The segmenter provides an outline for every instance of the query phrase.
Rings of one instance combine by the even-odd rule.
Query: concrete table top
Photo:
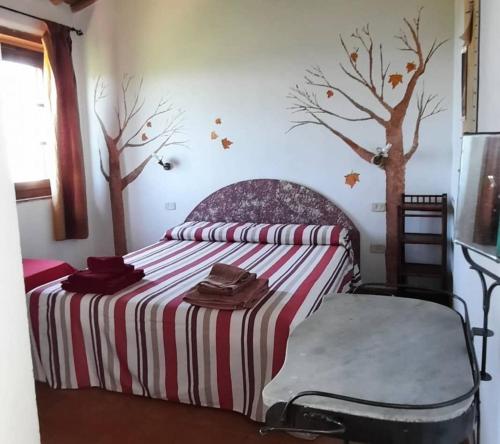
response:
[[[297,326],[289,338],[285,362],[280,372],[264,389],[262,397],[267,408],[279,402],[285,402],[300,391],[315,390],[380,402],[403,404],[431,404],[450,400],[467,392],[474,385],[460,316],[453,310],[435,303],[411,299],[381,296],[340,294],[327,296],[319,310]],[[297,400],[299,405],[335,412],[391,421],[420,422],[436,422],[452,419],[467,411],[473,400],[473,396],[454,405],[438,409],[412,410],[376,407],[321,397],[310,396]]]

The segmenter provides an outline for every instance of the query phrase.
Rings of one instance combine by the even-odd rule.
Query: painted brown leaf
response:
[[[404,83],[403,82],[403,75],[398,73],[394,73],[396,74],[391,74],[389,77],[388,83],[390,83],[391,84],[393,89],[400,84]]]
[[[357,62],[358,58],[358,53],[356,50],[354,53],[353,51],[350,55],[351,60],[355,63]]]
[[[233,142],[227,138],[223,138],[221,141],[222,145],[224,149],[229,149]]]
[[[360,174],[352,171],[352,172],[344,176],[345,178],[345,184],[351,187],[352,188],[360,181],[359,176],[360,178]]]
[[[221,118],[216,118],[215,120],[215,124],[220,125],[222,122]]]
[[[152,125],[151,121],[148,121],[146,125],[147,125],[147,127],[151,128],[152,126]]]
[[[328,98],[330,98],[334,96],[334,91],[332,90],[327,90],[326,94]]]
[[[417,67],[415,63],[413,62],[408,62],[406,66],[407,73],[409,73],[415,70],[416,70]]]
[[[148,139],[148,135],[147,137],[146,133],[142,133],[142,137],[141,135],[142,141],[147,141]]]
[[[211,140],[214,140],[218,138],[218,134],[214,131],[212,131],[210,136]]]

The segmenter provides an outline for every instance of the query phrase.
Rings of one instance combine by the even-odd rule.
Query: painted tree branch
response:
[[[392,108],[383,98],[383,81],[382,84],[381,92],[379,93],[373,79],[374,63],[373,41],[369,29],[369,25],[362,28],[362,34],[357,28],[351,36],[356,39],[359,40],[365,50],[368,60],[368,79],[364,76],[358,67],[358,62],[357,51],[355,58],[353,55],[348,49],[344,39],[340,35],[340,41],[351,67],[355,74],[352,74],[341,62],[340,65],[341,69],[347,76],[365,86],[375,98],[388,112],[392,112]]]
[[[364,117],[350,117],[339,114],[326,109],[320,105],[316,94],[313,94],[306,91],[303,91],[298,88],[292,88],[290,93],[287,97],[294,100],[293,105],[289,108],[294,113],[313,111],[317,113],[329,115],[346,121],[355,122],[365,121],[374,119],[370,116]],[[289,131],[294,128],[292,127]]]
[[[161,115],[173,113],[174,109],[172,105],[170,105],[168,101],[161,98],[154,112],[147,116],[145,120],[138,126],[138,128],[128,139],[122,146],[121,150],[122,152],[125,148],[133,146],[132,142],[145,128],[151,121]]]
[[[322,119],[313,112],[307,112],[314,120],[310,120],[296,121],[292,128],[292,129],[301,126],[305,125],[312,124],[323,126],[343,141],[360,157],[367,162],[371,162],[371,158],[376,154],[363,147],[339,131],[335,129]]]
[[[104,93],[105,89],[104,85],[100,76],[99,76],[97,80],[96,85],[94,92],[94,114],[95,114],[99,124],[107,143],[107,140],[110,139],[110,135],[109,135],[102,119],[100,115],[97,110],[97,103],[102,100],[103,100],[107,97]]]
[[[418,58],[418,65],[408,83],[404,94],[401,100],[394,108],[399,113],[406,112],[416,87],[418,81],[425,71],[430,60],[436,52],[447,40],[440,41],[439,43],[435,40],[425,58],[420,39],[420,25],[422,8],[420,8],[417,18],[412,23],[405,18],[404,21],[410,33],[413,42],[411,42],[406,32],[403,31],[396,37],[403,42],[404,46],[401,50],[407,50],[415,53]]]
[[[390,62],[386,65],[384,65],[383,51],[383,45],[381,44],[379,45],[380,67],[380,76],[381,80],[380,95],[383,100],[384,98],[384,92],[386,81],[387,76],[390,66]]]
[[[307,85],[319,87],[329,89],[339,93],[351,103],[355,107],[369,116],[383,126],[385,126],[389,123],[381,117],[372,110],[355,100],[347,93],[342,89],[335,86],[328,80],[319,66],[313,68],[305,71],[309,74],[304,77]],[[316,79],[317,80],[312,80],[311,76]]]
[[[149,155],[133,170],[128,174],[122,178],[122,190],[124,189],[138,177],[142,172],[147,165],[152,159],[156,155],[163,149],[169,146],[179,145],[183,145],[186,143],[183,141],[176,141],[168,142],[169,139],[167,139]]]
[[[100,170],[104,177],[107,182],[109,183],[110,178],[108,173],[106,172],[104,167],[103,162],[102,156],[101,149],[99,149],[99,156],[100,166]]]
[[[418,98],[417,103],[418,113],[414,132],[412,145],[409,151],[405,154],[404,158],[406,163],[411,159],[417,150],[419,146],[419,136],[421,124],[423,120],[430,117],[445,111],[446,109],[442,107],[442,99],[437,101],[438,97],[436,94],[425,97],[423,90]],[[431,110],[427,111],[433,102],[435,102]]]

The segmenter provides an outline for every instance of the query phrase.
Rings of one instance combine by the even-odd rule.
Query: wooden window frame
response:
[[[0,26],[0,43],[3,47],[3,55],[5,59],[37,67],[43,69],[43,48],[40,37]],[[50,198],[51,194],[50,179],[43,179],[41,180],[19,182],[15,183],[15,192],[17,201],[25,201]]]
[[[15,183],[16,201],[23,201],[39,199],[45,199],[51,197],[50,179],[43,179],[41,180],[33,181],[19,182]]]

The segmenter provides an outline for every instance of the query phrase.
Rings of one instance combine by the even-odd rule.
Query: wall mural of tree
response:
[[[291,110],[304,116],[299,120],[292,121],[293,125],[289,130],[306,125],[316,125],[327,129],[337,138],[341,140],[362,159],[385,170],[386,180],[386,269],[387,281],[392,283],[396,282],[399,253],[397,239],[398,217],[398,206],[401,196],[405,191],[405,179],[406,165],[412,158],[419,147],[419,139],[422,121],[445,110],[436,94],[426,95],[425,91],[416,92],[418,82],[424,75],[429,63],[437,51],[446,41],[434,40],[429,49],[424,49],[421,37],[421,8],[414,20],[403,19],[404,27],[396,37],[401,44],[400,50],[411,55],[406,65],[406,75],[390,71],[390,64],[384,61],[384,49],[382,44],[375,45],[368,25],[354,31],[351,36],[353,43],[360,46],[350,50],[345,40],[340,35],[340,43],[346,55],[348,65],[341,62],[340,66],[342,73],[366,91],[378,105],[379,110],[375,110],[354,98],[352,93],[338,86],[326,76],[319,66],[307,70],[304,78],[306,87],[293,87],[288,97],[292,102]],[[374,121],[385,129],[385,143],[388,149],[374,152],[362,146],[336,128],[333,122],[337,119],[355,123]],[[405,150],[403,126],[407,112],[414,96],[417,112],[411,145]],[[335,103],[335,96],[341,96],[360,114],[354,118],[332,110],[325,102]],[[394,89],[403,89],[401,96],[397,102],[392,104],[387,100],[384,93],[388,84]],[[323,91],[320,97],[325,97],[320,101],[317,91]]]
[[[101,150],[99,150],[101,172],[109,186],[114,239],[115,255],[123,255],[127,253],[127,245],[123,193],[124,189],[138,178],[152,159],[159,156],[160,152],[172,146],[185,144],[179,139],[182,123],[183,111],[175,108],[169,100],[160,99],[155,109],[145,119],[139,120],[146,103],[142,96],[143,79],[138,79],[129,75],[123,75],[118,102],[115,107],[116,122],[114,131],[108,128],[98,111],[98,104],[106,98],[106,87],[100,76],[97,80],[94,93],[94,112],[101,128],[106,146],[108,158],[108,166],[106,171]],[[146,149],[150,147],[148,153],[142,162],[129,172],[123,175],[122,159],[126,150]],[[130,90],[135,87],[135,94]]]

